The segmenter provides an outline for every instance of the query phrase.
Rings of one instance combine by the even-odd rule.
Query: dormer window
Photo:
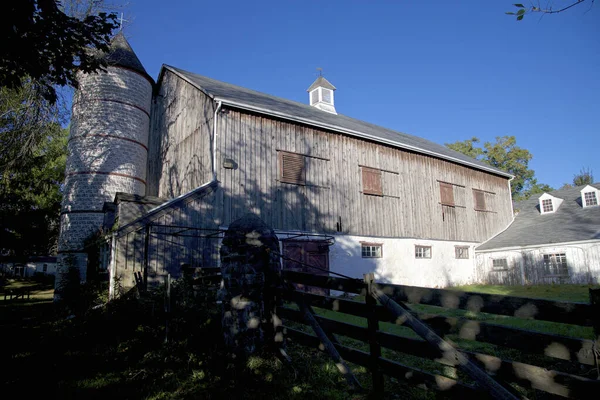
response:
[[[541,214],[544,214],[556,212],[564,200],[551,195],[547,193],[545,193],[539,197],[539,209]]]
[[[554,212],[553,211],[555,210],[553,208],[552,199],[544,199],[546,200],[542,200],[542,213]]]
[[[330,113],[337,114],[334,105],[334,92],[336,88],[322,76],[319,76],[307,90],[310,96],[310,105],[321,110],[325,111]]]
[[[583,190],[582,188],[581,192],[582,207],[589,207],[598,206],[599,204],[600,190],[597,189],[590,185],[587,185]]]

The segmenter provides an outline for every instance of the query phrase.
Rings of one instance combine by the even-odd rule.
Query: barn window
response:
[[[441,201],[440,201],[442,205],[453,206],[455,205],[454,201],[453,186],[452,184],[443,182],[439,182],[440,184],[440,197]]]
[[[474,200],[475,206],[475,210],[481,211],[485,211],[486,209],[485,194],[482,190],[473,189]]]
[[[362,175],[363,193],[365,194],[383,196],[382,183],[382,177],[381,170],[376,169],[367,167],[362,167]]]
[[[47,266],[48,268],[47,264],[43,264],[42,272],[46,273],[47,271]]]
[[[455,246],[455,258],[458,259],[469,259],[469,247],[467,246]]]
[[[361,252],[362,258],[381,258],[382,256],[382,244],[380,243],[371,243],[361,242]]]
[[[431,258],[431,246],[424,246],[416,245],[415,248],[415,258],[420,259],[427,259]]]
[[[566,253],[561,253],[557,254],[543,254],[544,267],[544,271],[545,275],[550,276],[568,276],[568,269],[566,257]]]
[[[306,178],[305,155],[285,152],[279,152],[279,179],[281,182],[304,185],[306,182]]]
[[[585,192],[584,195],[584,206],[587,207],[592,206],[596,206],[598,205],[598,201],[597,197],[596,192],[591,191],[589,192]]]
[[[492,269],[498,271],[503,271],[508,269],[508,265],[506,257],[502,259],[493,259],[492,262]]]

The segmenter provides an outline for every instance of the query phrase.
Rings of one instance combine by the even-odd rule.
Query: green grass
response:
[[[551,285],[530,285],[526,286],[518,285],[509,286],[505,285],[471,285],[452,287],[451,290],[458,290],[510,296],[535,298],[569,302],[589,302],[589,294],[588,289],[598,289],[600,286],[596,285],[584,285],[564,284],[562,285],[555,284]]]

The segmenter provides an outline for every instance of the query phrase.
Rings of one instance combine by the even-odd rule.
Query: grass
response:
[[[6,345],[0,347],[0,363],[10,367],[0,377],[0,392],[17,394],[25,399],[49,395],[56,398],[173,399],[306,399],[366,399],[368,394],[348,392],[345,382],[328,356],[288,341],[286,350],[294,362],[290,366],[269,355],[252,357],[244,366],[235,365],[221,346],[220,315],[218,311],[200,303],[178,311],[172,321],[172,335],[169,343],[164,343],[164,321],[158,311],[162,309],[161,299],[117,303],[72,319],[65,319],[56,311],[46,288],[36,293],[36,302],[0,302],[0,325]],[[542,322],[504,317],[458,310],[446,310],[435,307],[415,305],[417,311],[464,317],[555,333],[563,333],[562,324],[534,325]],[[384,357],[447,377],[456,377],[456,370],[433,361],[384,349]],[[386,393],[383,399],[406,398],[430,399],[439,395],[410,384],[386,377]],[[562,292],[559,287],[527,289],[527,296],[562,300],[584,298],[587,287],[564,287]],[[520,353],[482,343],[463,341],[450,337],[462,347],[508,358],[518,358]],[[366,321],[362,318],[316,308],[319,314],[329,318],[366,327]],[[381,330],[404,336],[417,337],[409,328],[381,322]],[[517,288],[477,287],[478,291],[507,295],[519,295]],[[368,389],[370,383],[370,373],[365,367],[351,365],[357,377]],[[341,344],[368,351],[368,344],[338,335]],[[23,286],[26,282],[11,282],[10,285]],[[462,287],[461,290],[473,291],[473,287]],[[307,333],[311,328],[298,324]],[[35,374],[35,386],[30,383]],[[577,336],[577,331],[566,331]]]
[[[508,286],[504,285],[470,285],[453,287],[452,290],[458,290],[510,296],[535,298],[569,302],[582,302],[589,303],[589,294],[588,289],[596,289],[600,288],[598,285],[552,284],[553,285],[529,285],[525,286],[519,285]]]

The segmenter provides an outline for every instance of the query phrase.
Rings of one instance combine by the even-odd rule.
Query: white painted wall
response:
[[[582,243],[571,243],[524,247],[480,252],[476,252],[476,274],[475,279],[483,283],[526,284],[573,283],[587,284],[592,283],[600,284],[600,240]],[[543,258],[544,254],[562,254],[563,252],[566,256],[569,273],[569,278],[544,277],[544,267]],[[492,271],[492,260],[495,259],[506,258],[508,263],[508,271]]]
[[[329,261],[331,270],[351,277],[362,278],[365,273],[374,272],[376,281],[413,286],[432,287],[446,287],[455,285],[473,283],[474,274],[474,247],[478,244],[470,242],[456,242],[407,238],[377,238],[360,236],[336,235],[334,245],[330,247]],[[362,258],[361,251],[361,241],[383,243],[383,256],[379,258]],[[431,259],[415,259],[415,245],[432,246]],[[469,259],[455,259],[455,246],[469,246]]]

